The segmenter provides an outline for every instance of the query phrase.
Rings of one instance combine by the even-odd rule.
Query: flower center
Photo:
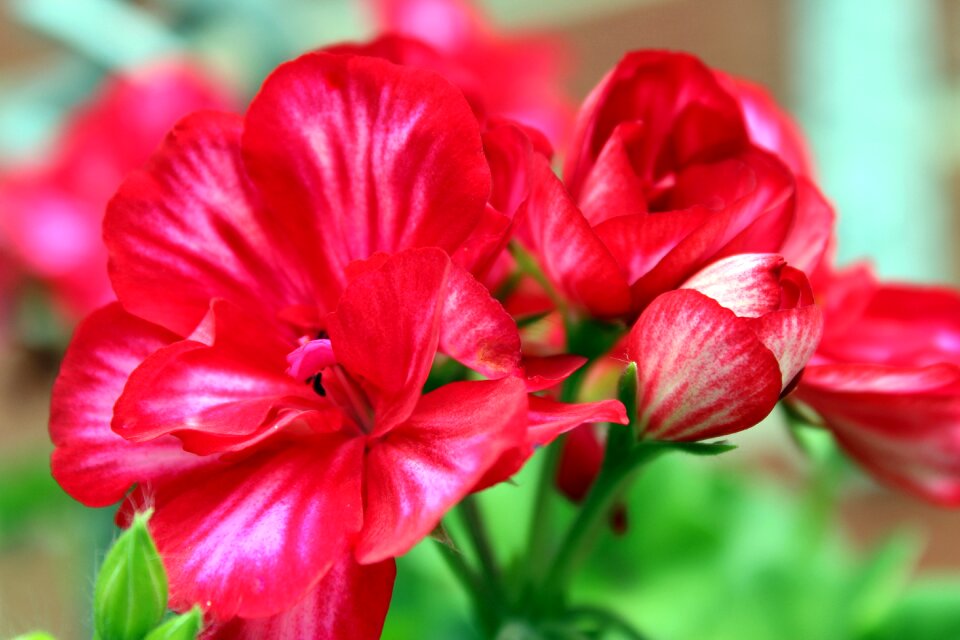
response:
[[[309,384],[320,397],[329,397],[351,420],[362,433],[369,434],[374,430],[374,409],[363,387],[337,362],[330,340],[324,336],[313,340],[302,338],[300,346],[287,355],[288,366],[287,373],[296,379]]]

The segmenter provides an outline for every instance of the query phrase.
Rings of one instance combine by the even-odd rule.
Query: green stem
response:
[[[466,589],[470,597],[478,620],[486,635],[493,635],[498,625],[498,614],[491,606],[490,595],[482,581],[474,570],[470,568],[463,556],[458,550],[442,542],[437,541],[437,546],[441,556],[446,563],[451,572]]]
[[[641,445],[633,451],[614,460],[608,456],[583,505],[563,540],[546,579],[543,583],[542,593],[547,604],[566,593],[569,582],[589,552],[591,544],[603,525],[614,501],[628,485],[630,481],[643,464],[666,450],[662,447]]]
[[[550,510],[555,477],[563,444],[562,436],[546,447],[538,481],[529,527],[526,559],[529,582],[531,586],[538,584],[546,570],[550,554]]]
[[[480,562],[481,571],[489,589],[502,596],[503,585],[501,573],[487,530],[477,497],[469,494],[460,504],[460,513],[463,519],[473,547]]]

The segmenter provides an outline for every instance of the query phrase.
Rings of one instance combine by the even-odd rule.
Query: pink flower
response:
[[[565,189],[542,158],[532,157],[531,193],[521,211],[521,239],[537,255],[548,278],[572,306],[597,317],[633,319],[661,293],[673,289],[714,260],[744,252],[776,252],[805,272],[818,263],[832,230],[833,213],[805,174],[795,173],[795,140],[785,134],[787,118],[768,103],[759,100],[742,85],[720,76],[689,55],[652,51],[630,52],[591,93],[579,112],[572,146],[564,168]],[[786,153],[783,159],[770,151]]]
[[[960,506],[960,317],[960,295],[952,289],[877,283],[868,268],[861,266],[830,274],[822,290],[826,321],[824,338],[793,397],[816,411],[846,452],[882,482],[947,506]]]
[[[202,108],[223,108],[231,103],[222,90],[194,69],[182,64],[143,69],[136,73],[111,79],[91,101],[73,113],[50,154],[35,165],[9,169],[0,179],[0,243],[18,272],[46,283],[61,311],[73,320],[113,299],[106,271],[107,256],[101,238],[101,225],[106,204],[126,173],[143,164],[172,125],[185,114]]]
[[[451,260],[484,222],[491,181],[476,118],[460,91],[434,74],[360,56],[313,53],[281,66],[268,79],[244,116],[204,111],[182,120],[144,169],[130,174],[111,202],[104,222],[112,282],[119,301],[83,322],[68,352],[52,399],[53,474],[67,491],[90,506],[116,503],[135,482],[139,489],[126,498],[123,515],[147,502],[156,509],[149,524],[170,576],[172,605],[177,609],[200,603],[210,612],[218,637],[377,637],[388,606],[394,570],[392,560],[432,530],[446,511],[468,493],[510,475],[535,446],[586,420],[626,419],[618,402],[570,405],[528,398],[528,391],[555,384],[583,362],[573,357],[524,358],[516,324],[472,274]],[[426,394],[421,393],[438,351],[489,379],[450,383]]]
[[[382,30],[413,38],[427,44],[441,54],[446,73],[435,68],[465,90],[474,105],[485,113],[514,120],[544,132],[555,144],[561,143],[567,133],[572,114],[571,101],[564,89],[569,66],[569,56],[563,41],[542,35],[526,33],[507,36],[499,33],[465,0],[368,0],[376,21]]]
[[[770,254],[743,254],[720,260],[695,275],[677,290],[660,295],[642,314],[629,333],[626,357],[638,365],[637,415],[643,437],[661,440],[691,441],[723,436],[754,426],[770,413],[781,396],[790,390],[820,341],[823,323],[821,311],[814,303],[810,286],[802,272],[786,265],[781,257]]]

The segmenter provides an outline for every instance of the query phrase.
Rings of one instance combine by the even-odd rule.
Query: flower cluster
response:
[[[570,131],[547,137],[525,122],[464,63],[406,34],[309,53],[274,70],[243,115],[207,109],[182,118],[145,165],[126,176],[107,208],[103,226],[114,301],[91,314],[77,329],[54,390],[50,423],[54,476],[69,494],[91,507],[119,503],[121,525],[150,508],[149,528],[168,574],[171,606],[179,612],[202,607],[211,638],[378,638],[391,597],[397,558],[434,531],[449,510],[470,494],[510,478],[536,450],[571,430],[557,480],[568,496],[582,498],[612,455],[620,466],[640,444],[686,443],[725,436],[759,424],[786,395],[813,408],[851,454],[880,477],[945,502],[960,501],[960,403],[960,299],[952,292],[879,285],[864,271],[837,272],[830,262],[834,213],[814,183],[810,158],[794,124],[759,87],[715,71],[689,55],[656,51],[630,52],[587,97]],[[620,396],[582,403],[576,391],[587,370],[627,368]],[[554,173],[551,140],[570,139],[561,176]]]

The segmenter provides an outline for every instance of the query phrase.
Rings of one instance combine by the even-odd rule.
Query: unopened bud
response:
[[[96,634],[100,640],[140,640],[159,623],[166,610],[168,593],[167,579],[159,554],[147,528],[150,512],[135,515],[132,524],[117,540],[107,554],[96,581],[94,596],[94,619]]]
[[[200,608],[196,606],[188,612],[174,617],[164,623],[148,634],[144,640],[195,640],[201,630],[203,618]]]

